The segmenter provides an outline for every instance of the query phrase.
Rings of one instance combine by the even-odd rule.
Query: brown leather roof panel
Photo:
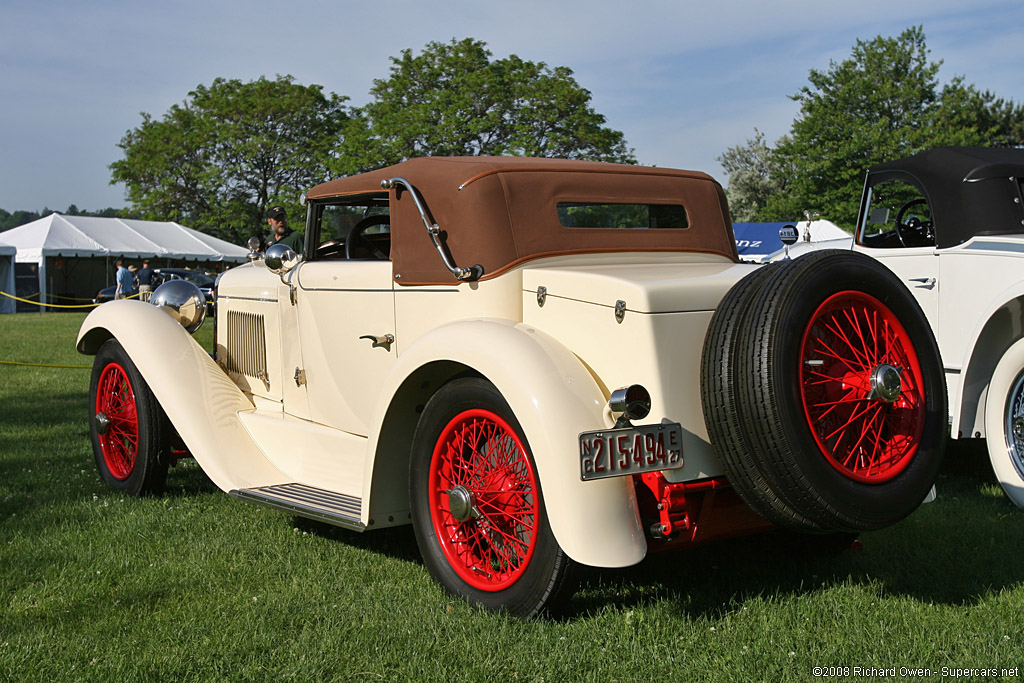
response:
[[[401,175],[418,190],[430,215],[440,227],[455,263],[463,267],[482,264],[485,280],[526,261],[551,255],[616,251],[693,251],[716,253],[738,261],[727,205],[721,187],[710,176],[699,172],[583,161],[513,157],[428,157],[414,159],[376,171],[324,183],[308,191],[310,200],[381,191],[380,180]],[[392,258],[395,277],[400,284],[458,284],[443,265],[407,191],[391,189]],[[621,229],[565,228],[559,223],[557,205],[562,202],[681,204],[686,210],[690,227],[683,229]]]

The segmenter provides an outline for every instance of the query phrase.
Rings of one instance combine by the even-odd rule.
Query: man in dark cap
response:
[[[286,213],[283,207],[279,206],[275,206],[269,209],[267,216],[267,222],[272,231],[267,240],[267,247],[277,243],[282,243],[288,246],[297,254],[301,254],[303,250],[303,235],[290,229],[287,225]]]

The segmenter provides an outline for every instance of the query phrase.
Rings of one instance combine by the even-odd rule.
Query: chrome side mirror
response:
[[[282,277],[299,264],[300,258],[291,248],[284,244],[276,243],[268,247],[265,254],[264,261],[269,270]]]

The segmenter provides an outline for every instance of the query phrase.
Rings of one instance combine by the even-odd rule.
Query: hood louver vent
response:
[[[269,390],[269,378],[267,372],[265,326],[263,315],[229,310],[227,314],[227,356],[226,369],[230,372],[241,374],[262,381]]]

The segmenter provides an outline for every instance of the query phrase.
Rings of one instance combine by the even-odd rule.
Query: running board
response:
[[[231,496],[265,506],[285,511],[304,517],[363,532],[366,527],[360,520],[361,506],[361,499],[297,483],[283,484],[256,488],[235,489],[228,492]]]

